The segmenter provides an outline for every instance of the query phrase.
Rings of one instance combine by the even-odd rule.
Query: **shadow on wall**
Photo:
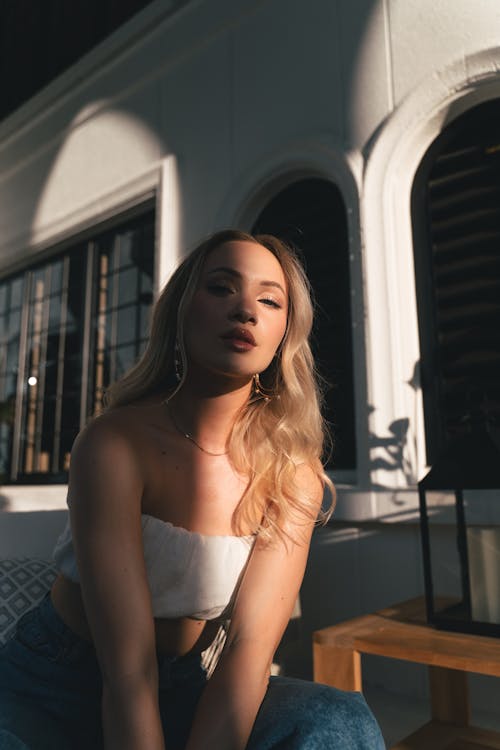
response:
[[[375,458],[370,463],[371,470],[383,469],[387,471],[401,471],[408,478],[409,484],[412,477],[412,469],[410,461],[405,456],[405,451],[410,421],[407,417],[392,421],[388,428],[390,435],[386,437],[380,437],[372,433],[369,436],[369,449],[382,448],[382,454]]]
[[[418,360],[414,366],[412,377],[406,383],[413,392],[414,407],[411,416],[405,416],[392,421],[388,426],[387,430],[388,434],[381,436],[369,430],[368,437],[369,472],[382,471],[393,473],[400,472],[402,487],[416,488],[418,477],[418,451],[415,436],[418,410],[417,395],[420,391],[420,364]],[[370,482],[370,489],[376,490],[393,489],[393,485],[389,488],[384,485]],[[368,404],[366,408],[367,417],[375,411],[375,406]]]
[[[418,524],[387,524],[390,528],[381,525],[365,524],[362,529],[342,522],[315,530],[309,558],[300,594],[301,617],[291,622],[277,652],[276,660],[287,674],[309,678],[312,674],[312,632],[317,630],[422,594],[424,590],[422,568],[420,534]]]
[[[156,107],[145,106],[142,100],[128,102],[129,106],[122,108],[120,101],[114,101],[115,92],[110,90],[105,98],[86,100],[85,92],[64,102],[64,112],[58,116],[50,138],[45,141],[37,154],[29,176],[29,183],[14,174],[1,195],[0,226],[4,238],[3,263],[18,263],[20,254],[25,254],[25,248],[47,243],[46,237],[50,235],[55,246],[66,232],[70,216],[77,216],[70,230],[75,236],[109,218],[116,202],[124,201],[126,206],[130,197],[120,197],[123,179],[133,184],[152,165],[158,167],[161,156],[170,153],[156,115]],[[75,180],[83,160],[86,170]],[[82,211],[83,220],[78,218],[78,211]],[[27,152],[26,156],[32,160],[34,155]],[[158,98],[152,94],[151,102]]]
[[[64,195],[69,198],[80,190],[79,180],[74,179],[74,159],[85,166],[85,171],[94,186],[95,198],[99,198],[99,186],[103,181],[102,171],[112,169],[109,148],[116,164],[133,159],[139,141],[144,141],[149,160],[155,163],[165,155],[185,153],[188,139],[201,144],[202,153],[191,149],[190,183],[184,187],[187,192],[194,188],[194,179],[201,182],[201,189],[208,178],[204,156],[210,151],[209,135],[203,132],[206,111],[215,111],[218,119],[210,121],[210,129],[227,130],[227,110],[220,104],[235,100],[225,92],[229,71],[219,68],[220,78],[213,78],[213,70],[196,61],[196,57],[227,42],[227,36],[240,28],[252,16],[263,15],[266,24],[277,27],[268,29],[275,45],[283,35],[283,17],[278,8],[271,14],[266,3],[238,2],[231,11],[231,18],[214,15],[208,3],[185,6],[183,15],[165,25],[165,36],[170,35],[173,27],[185,42],[181,53],[169,62],[175,62],[175,73],[164,74],[171,45],[163,44],[158,32],[166,18],[159,16],[156,28],[146,31],[150,35],[144,49],[144,60],[149,55],[154,62],[150,69],[130,67],[131,58],[125,58],[123,75],[116,75],[105,65],[97,83],[78,83],[74,93],[64,98],[56,128],[37,155],[37,169],[30,171],[29,192],[23,180],[15,178],[2,200],[4,229],[8,231],[15,216],[19,225],[35,230],[37,221],[42,227],[45,217],[61,216],[61,207],[55,198],[60,196],[60,186],[64,184]],[[347,3],[338,3],[336,22],[346,43],[342,45],[340,67],[344,81],[343,88],[346,98],[342,103],[345,131],[353,132],[360,117],[359,109],[362,91],[359,79],[364,50],[379,0],[360,0],[355,14]],[[302,55],[287,60],[289,78],[294,79],[294,66],[301,72]],[[322,9],[304,12],[313,24],[323,22]],[[258,86],[252,85],[252,91],[239,91],[238,96],[257,97]],[[179,230],[182,237],[185,222],[192,223],[193,215],[179,218]],[[198,25],[204,18],[207,22],[203,43],[198,34]],[[84,132],[87,124],[96,122],[97,128],[87,137]],[[333,24],[335,14],[326,4],[328,22]],[[196,198],[194,204],[187,202],[188,214],[196,205]],[[324,92],[318,90],[318,109]],[[69,155],[72,168],[64,166]],[[338,75],[332,64],[332,78]],[[234,59],[228,56],[229,65],[234,65]],[[89,177],[94,164],[96,172]],[[59,187],[52,193],[54,182]]]

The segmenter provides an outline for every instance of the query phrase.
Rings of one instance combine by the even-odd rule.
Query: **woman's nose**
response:
[[[256,307],[251,301],[241,299],[238,303],[233,310],[231,314],[231,319],[233,319],[243,323],[253,322],[253,323],[257,322],[257,314]]]

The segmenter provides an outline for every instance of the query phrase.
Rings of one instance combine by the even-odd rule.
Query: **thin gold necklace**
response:
[[[192,442],[197,448],[206,454],[214,457],[227,455],[228,451],[220,452],[213,452],[208,450],[200,445],[193,436],[189,433],[184,431],[179,425],[176,420],[170,407],[169,401],[167,398],[164,402],[167,408],[170,417],[178,433],[188,440]]]

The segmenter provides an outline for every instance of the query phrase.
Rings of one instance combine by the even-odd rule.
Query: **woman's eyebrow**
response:
[[[212,269],[207,272],[207,275],[218,273],[224,273],[237,278],[241,279],[242,274],[236,270],[230,267],[221,266]],[[260,286],[273,287],[280,289],[286,297],[286,293],[282,286],[279,282],[268,280],[263,280],[259,282]]]
[[[260,286],[271,287],[273,287],[277,288],[282,291],[282,292],[286,297],[286,293],[282,286],[282,285],[277,282],[269,280],[269,281],[264,280],[260,282]]]
[[[207,274],[213,274],[219,272],[223,272],[230,275],[240,278],[241,274],[233,268],[229,267],[220,266],[212,269],[207,272]]]

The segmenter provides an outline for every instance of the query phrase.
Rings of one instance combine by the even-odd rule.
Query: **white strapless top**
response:
[[[255,536],[209,536],[187,530],[143,513],[142,524],[144,555],[148,580],[151,592],[154,617],[163,618],[189,617],[206,620],[229,618],[243,573],[255,540]],[[57,568],[66,577],[75,582],[80,582],[73,545],[69,519],[55,546],[53,556]]]

